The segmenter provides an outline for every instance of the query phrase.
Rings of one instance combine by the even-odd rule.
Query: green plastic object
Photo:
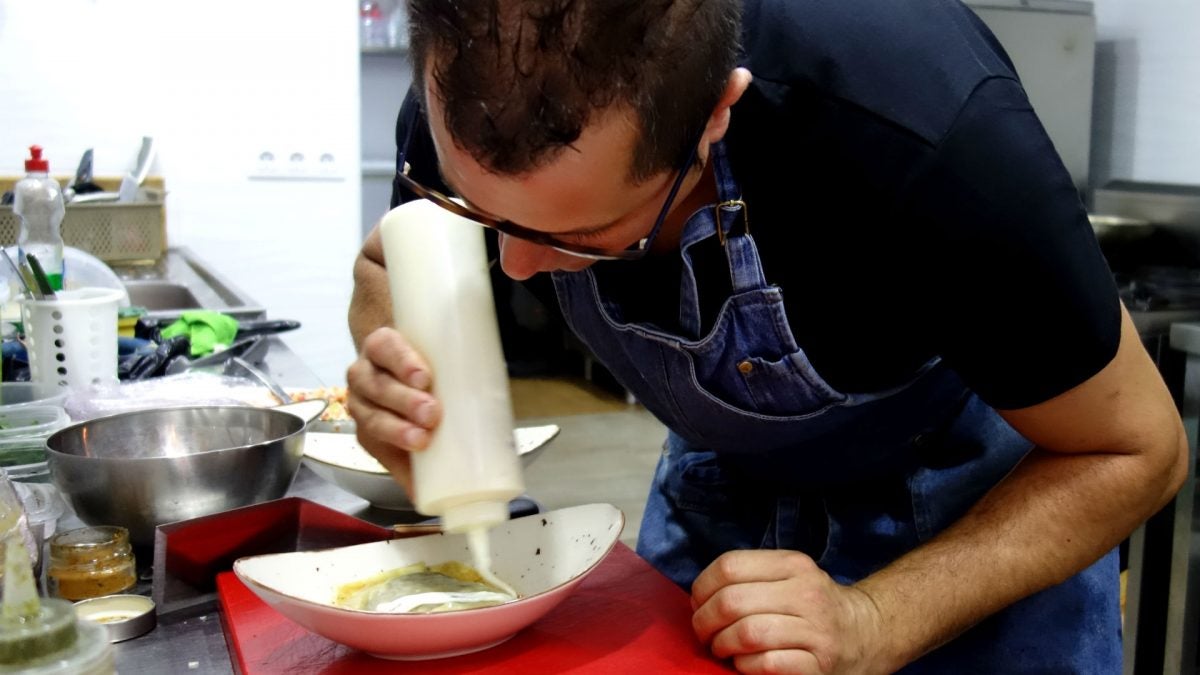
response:
[[[238,322],[233,317],[210,310],[190,310],[182,313],[178,320],[161,330],[161,336],[164,340],[180,335],[186,335],[190,342],[190,353],[192,357],[202,356],[211,353],[217,344],[230,345],[237,334]]]

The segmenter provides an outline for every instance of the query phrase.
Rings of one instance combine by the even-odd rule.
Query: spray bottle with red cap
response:
[[[57,181],[49,176],[49,163],[42,156],[42,147],[35,145],[30,147],[31,157],[25,160],[26,176],[15,185],[14,212],[22,219],[18,242],[20,259],[24,264],[28,254],[33,254],[41,265],[53,290],[61,290],[63,285],[64,263],[64,245],[60,227],[65,214],[64,202],[61,188]]]

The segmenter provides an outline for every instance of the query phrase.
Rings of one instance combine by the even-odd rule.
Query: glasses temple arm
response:
[[[662,227],[686,175],[691,169],[697,155],[698,143],[692,146],[687,159],[681,168],[675,180],[653,227],[646,237],[642,239],[641,246],[645,246],[654,240],[658,232]]]

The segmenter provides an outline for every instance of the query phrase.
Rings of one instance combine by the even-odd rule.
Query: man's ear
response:
[[[739,67],[731,71],[724,90],[712,113],[709,118],[702,136],[703,155],[707,156],[708,146],[721,140],[727,131],[730,121],[732,107],[746,91],[752,79],[752,75],[749,70]]]

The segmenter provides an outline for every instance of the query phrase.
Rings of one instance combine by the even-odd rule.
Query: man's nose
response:
[[[556,254],[554,250],[548,247],[532,243],[518,238],[499,234],[500,262],[502,269],[509,277],[519,281],[527,279],[540,272],[554,270],[553,259]]]

